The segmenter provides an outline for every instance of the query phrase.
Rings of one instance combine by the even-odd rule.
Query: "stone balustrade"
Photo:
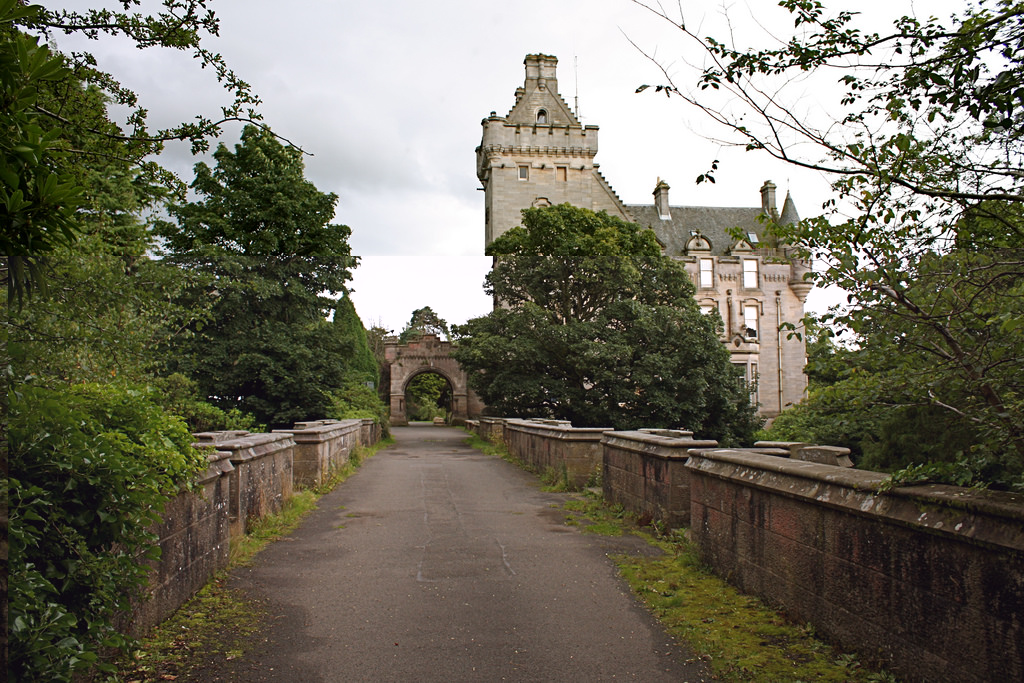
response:
[[[932,485],[883,489],[888,475],[852,469],[848,449],[797,442],[759,442],[751,449],[717,449],[714,442],[694,441],[690,433],[670,430],[600,431],[604,499],[668,527],[688,526],[704,562],[743,591],[759,596],[798,623],[809,623],[825,638],[912,681],[949,680],[967,681],[1024,680],[1024,495]],[[539,469],[558,466],[560,449],[573,430],[565,425],[505,418],[501,422],[510,453]]]
[[[208,456],[208,468],[195,480],[193,491],[184,491],[166,503],[160,521],[152,531],[159,537],[160,559],[151,563],[152,571],[144,600],[135,602],[131,614],[126,616],[126,625],[133,635],[139,636],[147,629],[168,617],[182,604],[207,583],[216,572],[228,565],[231,533],[229,513],[231,493],[231,479],[234,469],[227,451],[213,451]]]
[[[342,467],[347,463],[352,451],[363,439],[364,422],[360,418],[347,420],[326,420],[296,423],[291,430],[274,430],[274,433],[289,434],[295,442],[293,478],[295,485],[309,487],[318,486],[328,479],[334,471]]]
[[[289,433],[252,434],[246,433],[240,435],[236,432],[208,433],[198,434],[203,444],[210,438],[218,451],[226,451],[233,468],[230,477],[230,497],[229,516],[232,536],[242,535],[247,532],[250,521],[279,511],[292,494],[295,443]]]

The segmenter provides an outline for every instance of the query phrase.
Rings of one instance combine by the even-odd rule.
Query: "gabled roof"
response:
[[[694,233],[698,232],[711,243],[711,254],[719,256],[726,254],[737,240],[728,233],[733,228],[740,228],[743,234],[754,233],[760,239],[764,226],[759,219],[762,214],[761,208],[711,207],[670,207],[671,219],[663,219],[659,217],[657,208],[653,205],[627,205],[626,208],[639,225],[653,229],[666,254],[675,257],[684,255],[686,246]]]
[[[516,103],[505,118],[509,124],[521,124],[532,125],[537,123],[536,113],[540,109],[545,109],[548,114],[546,125],[582,127],[580,123],[558,91],[556,73],[557,57],[540,54],[530,54],[525,58],[524,63],[527,68],[527,77],[523,87],[516,90]]]

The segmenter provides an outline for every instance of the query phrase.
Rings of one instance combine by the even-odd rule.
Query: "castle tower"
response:
[[[504,118],[493,113],[482,121],[483,137],[477,152],[477,174],[485,191],[485,247],[506,231],[521,224],[522,209],[564,203],[610,214],[652,229],[665,254],[681,263],[694,282],[696,302],[705,313],[721,317],[721,340],[752,389],[751,397],[764,417],[773,417],[802,398],[806,388],[804,339],[788,335],[786,326],[800,324],[811,283],[804,278],[811,266],[764,231],[766,223],[792,224],[800,221],[795,204],[788,192],[781,213],[777,206],[776,185],[768,180],[761,186],[758,204],[746,207],[712,207],[669,204],[670,185],[659,177],[653,192],[653,204],[625,205],[593,163],[598,150],[598,126],[582,125],[558,92],[555,57],[537,54],[525,57],[526,76],[524,86],[516,89],[514,106]]]
[[[623,204],[600,173],[594,160],[598,149],[598,126],[583,126],[558,92],[556,71],[557,57],[533,53],[524,59],[526,75],[524,85],[516,90],[514,106],[504,118],[493,112],[482,121],[483,132],[481,144],[477,149],[477,174],[485,192],[485,247],[507,230],[521,224],[522,208],[567,203],[597,211],[603,210],[627,220],[629,216]]]

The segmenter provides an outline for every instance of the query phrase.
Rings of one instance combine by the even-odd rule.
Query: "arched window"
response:
[[[547,124],[547,113],[545,109],[540,109],[537,114],[537,124]]]

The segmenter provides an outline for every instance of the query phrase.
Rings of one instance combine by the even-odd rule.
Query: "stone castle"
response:
[[[485,193],[485,245],[521,222],[521,209],[565,203],[607,213],[652,229],[667,255],[681,262],[694,281],[697,301],[705,313],[718,312],[724,324],[722,342],[728,347],[734,364],[740,366],[756,391],[752,397],[764,417],[772,417],[802,398],[806,388],[804,340],[789,337],[780,327],[784,322],[798,325],[804,314],[804,302],[812,285],[804,280],[810,264],[789,257],[786,249],[765,243],[761,238],[766,220],[784,224],[799,221],[795,205],[788,193],[780,213],[776,205],[776,186],[768,180],[760,190],[760,205],[748,208],[671,206],[668,183],[658,179],[653,192],[653,205],[627,205],[621,200],[600,171],[595,159],[598,149],[598,126],[582,125],[557,90],[557,57],[537,54],[525,57],[526,83],[515,91],[515,104],[505,117],[492,113],[482,121],[482,141],[477,150],[477,173]]]

